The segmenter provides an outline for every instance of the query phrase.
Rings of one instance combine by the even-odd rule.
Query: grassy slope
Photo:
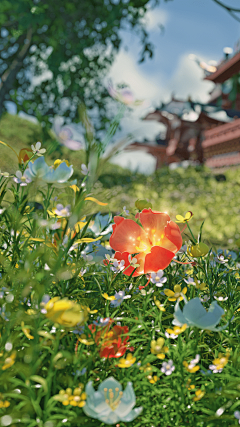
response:
[[[167,211],[174,220],[176,213],[184,214],[188,210],[193,211],[194,217],[191,222],[193,229],[197,233],[202,221],[205,220],[204,231],[204,238],[214,244],[222,244],[226,245],[240,236],[239,216],[240,212],[239,204],[240,188],[240,169],[226,171],[226,181],[218,182],[210,171],[204,168],[197,170],[193,168],[184,169],[180,168],[174,171],[170,171],[166,168],[161,169],[151,176],[147,177],[140,174],[135,174],[126,169],[107,163],[93,191],[96,197],[100,200],[108,202],[108,207],[99,208],[102,212],[110,211],[114,213],[122,211],[123,206],[127,206],[131,214],[135,213],[134,206],[135,200],[139,198],[149,199],[153,205],[153,209],[161,211]],[[24,147],[28,147],[39,140],[43,141],[40,127],[16,116],[6,115],[0,121],[0,140],[9,143],[17,152]],[[56,158],[68,159],[74,167],[75,177],[80,178],[81,163],[84,162],[84,152],[71,152],[65,148],[58,147],[56,152],[51,155],[51,159],[46,156],[49,164]],[[0,169],[14,173],[17,169],[17,159],[13,152],[0,144]],[[51,141],[45,143],[46,149]],[[96,210],[96,205],[92,208]]]

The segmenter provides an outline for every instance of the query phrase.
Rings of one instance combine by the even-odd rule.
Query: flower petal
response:
[[[144,208],[142,212],[136,214],[135,217],[138,218],[143,226],[146,233],[149,237],[150,243],[151,241],[153,245],[155,244],[153,240],[154,237],[155,242],[161,240],[163,233],[164,235],[164,230],[167,225],[168,221],[170,221],[170,217],[165,213],[156,212],[152,211],[149,207],[149,209],[145,209]]]
[[[133,254],[139,252],[136,248],[139,244],[139,241],[142,241],[148,243],[146,234],[142,228],[134,221],[129,219],[125,219],[121,217],[114,217],[113,233],[112,234],[109,241],[110,246],[116,251],[123,252],[128,252],[129,254]]]
[[[171,251],[175,253],[181,248],[182,244],[182,238],[180,230],[177,224],[172,221],[169,221],[164,230],[164,236],[161,240],[161,247],[162,247]]]
[[[136,418],[142,411],[143,408],[141,407],[137,407],[139,408],[135,408],[129,413],[128,414],[128,415],[121,417],[121,420],[125,422],[130,422]]]
[[[115,411],[118,416],[122,419],[122,417],[126,416],[132,409],[135,406],[136,402],[135,394],[131,383],[128,383],[128,384],[122,396],[121,401],[118,407]]]
[[[146,255],[144,269],[144,273],[156,272],[160,269],[163,270],[169,265],[172,260],[174,256],[174,253],[170,251],[159,246],[155,246],[151,248],[151,253],[150,253]]]

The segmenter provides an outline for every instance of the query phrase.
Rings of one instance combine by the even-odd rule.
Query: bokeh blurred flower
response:
[[[15,362],[16,356],[16,352],[13,352],[11,355],[4,359],[3,364],[1,368],[3,370],[5,370],[11,367],[12,367]]]
[[[175,285],[174,287],[174,291],[173,291],[169,289],[164,289],[164,291],[165,295],[169,297],[169,301],[177,301],[175,300],[179,299],[179,301],[183,300],[183,294],[186,294],[187,290],[187,287],[184,287],[182,290],[180,285]]]
[[[129,209],[128,211],[125,205],[123,208],[123,212],[126,213],[124,214],[128,216],[129,214]]]
[[[162,270],[159,270],[155,273],[151,273],[151,277],[150,279],[153,284],[154,284],[158,287],[162,287],[163,285],[167,280],[167,278],[162,276],[164,275],[162,274],[164,274]]]
[[[87,321],[88,315],[87,308],[82,306],[74,301],[70,301],[70,300],[66,298],[60,299],[60,297],[54,297],[47,302],[44,307],[46,311],[45,316],[50,319],[54,322],[58,323],[64,326],[71,327],[82,324]]]
[[[115,292],[115,296],[114,294],[115,300],[111,301],[110,305],[113,307],[117,307],[120,306],[124,299],[125,295],[125,291],[118,291],[120,292]]]
[[[135,394],[131,382],[129,382],[124,392],[123,393],[121,384],[112,377],[109,377],[99,385],[97,393],[92,385],[92,381],[89,381],[86,386],[87,400],[83,410],[87,416],[97,419],[109,425],[118,423],[119,421],[130,422],[136,418],[142,411],[142,407],[140,407],[133,409],[136,403]]]
[[[239,425],[240,423],[240,412],[239,411],[235,411],[234,413],[234,417],[239,420],[238,423]]]
[[[136,357],[132,357],[134,356],[130,353],[128,353],[126,357],[127,358],[121,358],[119,359],[119,363],[116,365],[121,368],[126,368],[130,367],[135,363],[136,359]]]
[[[172,374],[172,373],[175,369],[175,365],[174,367],[173,362],[172,360],[167,361],[169,362],[164,362],[162,363],[161,372],[162,372],[166,375],[168,376]]]
[[[67,181],[72,176],[73,172],[73,167],[68,165],[64,162],[60,163],[54,170],[54,166],[50,167],[46,164],[44,157],[39,157],[33,162],[29,162],[28,167],[25,171],[25,177],[32,180],[36,179],[40,179],[46,183],[63,183]]]
[[[205,243],[201,242],[194,245],[190,246],[187,251],[189,256],[194,257],[202,257],[209,253],[209,248]]]
[[[54,207],[52,210],[53,214],[57,216],[59,218],[65,217],[69,217],[71,214],[71,210],[70,212],[71,206],[72,205],[68,205],[65,207],[61,204],[57,204],[55,209]]]
[[[195,326],[201,329],[216,331],[220,331],[226,327],[216,328],[216,325],[220,322],[221,318],[225,311],[218,305],[216,301],[212,302],[207,312],[205,308],[204,308],[198,296],[185,303],[182,311],[179,306],[179,301],[176,303],[175,308],[173,324],[178,326],[182,326],[183,324],[187,324],[187,326]]]
[[[214,359],[212,364],[210,366],[209,364],[209,369],[213,371],[213,373],[221,373],[223,369],[227,364],[230,356],[230,353],[226,353],[225,357],[222,353],[219,353],[217,358]]]
[[[73,125],[64,125],[64,118],[62,117],[56,116],[53,123],[52,131],[57,140],[61,143],[60,144],[65,146],[70,149],[74,151],[77,151],[85,148],[85,143],[83,135],[81,132],[76,130]]]
[[[37,155],[38,156],[42,156],[46,151],[46,149],[45,148],[41,148],[41,142],[37,142],[35,146],[33,145],[31,145],[31,147],[33,154]]]
[[[164,312],[165,311],[166,311],[163,304],[159,303],[161,302],[155,297],[157,296],[154,296],[154,302],[156,306],[157,306],[159,310]]]
[[[129,338],[128,333],[130,329],[126,326],[114,325],[111,318],[107,325],[101,328],[97,328],[93,325],[89,325],[89,329],[90,329],[94,337],[95,343],[100,346],[100,352],[99,350],[100,357],[111,358],[117,358],[122,357],[125,353],[127,349]]]
[[[3,408],[8,408],[10,406],[10,402],[6,400],[5,399],[3,394],[1,392],[0,394],[0,409]]]
[[[77,406],[81,408],[84,407],[84,406],[86,402],[87,396],[86,392],[82,391],[84,390],[84,386],[81,382],[76,388],[72,390],[72,388],[68,388],[65,390],[60,390],[58,395],[54,395],[54,400],[60,401],[65,406],[71,405],[72,406]]]
[[[185,331],[187,327],[187,324],[183,324],[180,328],[180,326],[174,326],[173,329],[169,328],[166,329],[166,331],[165,335],[169,338],[173,338],[173,336],[170,335],[175,335],[174,336],[175,339],[180,333],[181,333]],[[170,336],[166,335],[166,332],[167,334],[171,334],[169,335]]]
[[[85,164],[81,164],[81,172],[83,175],[87,175],[89,172],[89,170]]]
[[[187,363],[189,362],[183,361],[183,364],[185,368],[186,368],[188,372],[193,373],[197,372],[200,368],[200,366],[198,364],[200,359],[200,355],[198,353],[195,358],[191,360],[189,364]]]
[[[161,337],[156,340],[152,340],[151,343],[151,353],[157,356],[157,358],[162,359],[166,358],[165,357],[165,352],[166,354],[169,350],[170,349],[166,346],[164,346],[165,341],[164,338]]]
[[[143,211],[135,215],[136,219],[140,220],[142,227],[133,220],[124,218],[119,216],[114,217],[113,232],[109,240],[110,245],[116,252],[114,256],[119,261],[124,260],[126,269],[124,270],[124,274],[130,276],[133,272],[133,276],[137,276],[148,273],[157,272],[166,268],[170,263],[182,245],[182,239],[179,227],[170,218],[166,213],[155,212],[150,209],[143,209]],[[129,257],[133,253],[139,265],[134,273],[134,266],[130,266]]]
[[[195,393],[195,397],[192,399],[195,401],[199,401],[205,394],[205,392],[199,389],[199,391],[198,389]]]
[[[138,106],[143,104],[145,102],[141,100],[136,100],[134,95],[132,91],[127,87],[124,87],[119,89],[115,89],[112,84],[112,82],[109,82],[108,89],[108,91],[111,97],[119,102],[129,106]]]
[[[32,181],[28,176],[27,177],[26,170],[22,175],[22,172],[18,170],[18,172],[17,170],[15,174],[16,176],[12,179],[18,184],[20,184],[20,186],[28,186],[26,185]]]

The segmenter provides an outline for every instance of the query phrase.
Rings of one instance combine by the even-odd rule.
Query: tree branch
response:
[[[230,6],[228,6],[222,3],[221,1],[217,0],[212,0],[220,6],[227,10],[229,12],[240,12],[240,8],[234,8]]]
[[[18,72],[19,72],[23,64],[23,61],[27,55],[28,52],[31,45],[31,41],[33,32],[32,28],[29,28],[26,36],[22,36],[23,40],[24,40],[28,41],[26,42],[18,53],[16,58],[14,59],[9,67],[4,73],[1,78],[0,89],[0,117],[3,111],[3,105],[5,98],[6,95],[12,88]]]

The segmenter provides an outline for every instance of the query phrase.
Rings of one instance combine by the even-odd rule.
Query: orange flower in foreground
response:
[[[143,209],[143,211],[136,214],[135,218],[140,220],[142,227],[133,220],[124,218],[119,216],[114,217],[113,232],[109,242],[111,247],[116,251],[115,255],[115,259],[125,261],[124,268],[129,267],[122,272],[128,276],[133,272],[134,267],[130,265],[131,256],[134,255],[139,266],[132,276],[136,276],[165,269],[169,265],[176,253],[182,247],[182,238],[180,230],[177,224],[170,220],[169,214],[152,211],[151,209]]]

